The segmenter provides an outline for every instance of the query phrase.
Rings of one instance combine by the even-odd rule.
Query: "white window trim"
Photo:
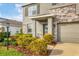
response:
[[[27,25],[27,32],[28,34],[32,34],[32,25],[33,24],[29,23]],[[31,32],[28,32],[29,28],[29,24],[31,27],[30,26]]]
[[[32,16],[37,14],[37,5],[33,5],[33,6],[28,7],[28,16]],[[33,10],[34,12],[36,9],[36,14],[33,14]]]

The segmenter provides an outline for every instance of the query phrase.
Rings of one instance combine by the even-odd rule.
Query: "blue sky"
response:
[[[17,3],[19,4],[11,3],[1,3],[0,6],[0,17],[5,18],[12,19],[13,20],[22,21],[22,6],[21,8],[22,4],[20,3],[21,4]]]

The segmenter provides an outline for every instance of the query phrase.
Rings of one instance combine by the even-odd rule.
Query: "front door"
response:
[[[48,33],[48,25],[47,24],[43,24],[43,35],[47,33]]]

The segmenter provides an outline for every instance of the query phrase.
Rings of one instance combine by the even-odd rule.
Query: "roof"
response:
[[[37,3],[27,3],[25,4],[21,7],[25,7],[29,5],[35,4]]]
[[[19,27],[21,27],[22,26],[22,22],[20,21],[12,20],[12,19],[0,18],[0,23],[7,25],[5,24],[8,23],[12,26]]]

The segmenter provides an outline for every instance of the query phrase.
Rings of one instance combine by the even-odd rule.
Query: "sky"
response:
[[[20,21],[22,21],[22,7],[20,7],[24,4],[18,3],[14,4],[16,3],[0,3],[0,17],[10,19]]]

